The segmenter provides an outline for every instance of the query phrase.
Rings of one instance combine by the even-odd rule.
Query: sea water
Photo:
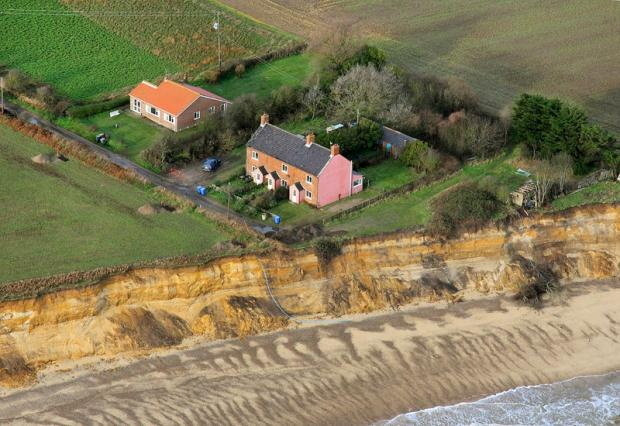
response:
[[[383,425],[397,426],[412,425],[563,425],[609,425],[620,424],[620,371],[604,375],[578,377],[557,383],[519,387],[472,402],[461,403],[449,406],[441,406],[400,415],[391,420],[379,423]]]

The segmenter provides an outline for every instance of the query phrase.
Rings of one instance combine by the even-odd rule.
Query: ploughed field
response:
[[[335,28],[350,25],[353,33],[367,37],[388,52],[390,60],[411,70],[425,73],[454,76],[465,79],[478,93],[484,106],[493,111],[499,111],[519,94],[526,91],[567,98],[584,105],[595,119],[614,131],[620,131],[620,32],[617,25],[620,20],[620,2],[598,0],[534,1],[457,0],[443,1],[417,0],[320,0],[311,2],[298,0],[273,0],[258,8],[256,2],[248,0],[222,0],[227,4],[266,22],[303,36],[318,40],[333,32]]]
[[[17,2],[10,0],[0,0],[0,8],[4,13],[0,19],[3,41],[0,45],[0,63],[23,71],[37,80],[51,84],[61,93],[75,99],[86,99],[125,88],[145,79],[152,79],[175,73],[194,75],[203,70],[216,66],[218,61],[217,34],[212,25],[220,12],[222,61],[255,55],[284,46],[293,38],[281,31],[255,21],[217,3],[206,0],[24,0]]]
[[[29,278],[166,257],[206,252],[214,244],[229,237],[225,231],[199,214],[188,212],[168,212],[143,216],[136,211],[140,206],[150,203],[158,204],[158,197],[154,191],[123,182],[103,174],[75,160],[53,162],[49,164],[35,164],[30,158],[51,152],[48,148],[6,127],[0,125],[0,233],[0,282]]]

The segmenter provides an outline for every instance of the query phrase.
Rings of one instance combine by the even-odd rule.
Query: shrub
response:
[[[376,147],[382,135],[381,127],[376,123],[369,120],[361,120],[357,126],[345,128],[330,132],[322,131],[316,135],[316,142],[328,148],[332,144],[338,144],[343,155],[351,156],[351,157]]]
[[[263,210],[268,210],[276,206],[277,202],[273,191],[267,191],[256,198],[252,204],[257,208]]]
[[[454,112],[462,110],[473,111],[479,110],[478,101],[476,96],[469,86],[461,80],[455,79],[441,79],[434,77],[412,75],[408,77],[407,85],[412,105],[415,111],[428,110],[446,116]]]
[[[6,90],[17,94],[21,94],[25,93],[29,90],[31,83],[30,79],[24,74],[20,71],[16,69],[12,69],[7,72],[4,78],[4,82]]]
[[[399,158],[407,165],[414,168],[418,172],[430,172],[436,169],[439,162],[438,154],[428,146],[424,141],[415,140],[408,143]]]
[[[280,202],[288,199],[289,195],[289,191],[287,188],[280,186],[275,191],[274,195],[277,202]]]
[[[327,238],[318,238],[314,243],[314,251],[321,265],[327,265],[337,256],[341,254],[341,243],[335,240]]]
[[[298,112],[302,106],[302,98],[303,94],[302,89],[285,85],[272,92],[268,101],[266,107],[269,112],[271,120],[275,122],[282,121]]]
[[[237,77],[240,77],[245,73],[246,69],[245,65],[242,63],[238,63],[235,67],[234,71]]]
[[[256,129],[259,123],[259,118],[264,110],[264,106],[262,104],[254,94],[247,94],[239,97],[228,107],[224,116],[224,120],[227,127],[236,132],[248,133]]]
[[[79,105],[73,106],[67,109],[66,113],[69,117],[76,118],[82,118],[90,116],[129,104],[129,96],[123,95],[103,101],[90,103],[83,105]]]
[[[471,155],[487,157],[498,152],[504,143],[503,133],[498,123],[489,118],[467,113],[454,113],[446,120],[439,124],[438,133],[441,146],[446,150],[462,158]]]
[[[47,109],[53,108],[56,103],[57,98],[53,90],[50,86],[44,85],[46,86],[41,86],[36,89],[36,99],[42,103]]]
[[[436,197],[431,203],[432,216],[429,225],[429,231],[433,234],[448,237],[454,237],[460,232],[466,230],[476,230],[488,223],[501,209],[502,204],[493,193],[480,188],[475,184],[470,182],[461,184],[445,191]]]

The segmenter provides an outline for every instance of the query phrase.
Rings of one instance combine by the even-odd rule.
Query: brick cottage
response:
[[[353,170],[352,162],[341,155],[338,145],[332,145],[330,149],[315,143],[315,134],[310,134],[303,138],[288,132],[269,123],[269,115],[263,114],[260,125],[246,145],[246,172],[256,184],[266,183],[269,189],[274,190],[281,186],[288,188],[290,201],[297,204],[304,202],[317,207],[322,207],[361,191],[363,187],[363,176]]]

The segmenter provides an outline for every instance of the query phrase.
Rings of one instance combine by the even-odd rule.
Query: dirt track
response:
[[[620,368],[619,349],[620,283],[615,279],[604,283],[575,284],[570,287],[568,305],[545,308],[541,313],[517,306],[506,297],[492,296],[445,307],[425,306],[376,315],[344,318],[251,338],[200,344],[189,349],[170,351],[136,361],[112,364],[98,363],[98,369],[80,368],[71,373],[47,372],[40,383],[29,389],[0,394],[0,423],[49,423],[153,424],[190,423],[230,424],[360,424],[392,417],[400,413],[424,407],[478,397],[521,385],[555,381],[583,374],[597,374]]]

